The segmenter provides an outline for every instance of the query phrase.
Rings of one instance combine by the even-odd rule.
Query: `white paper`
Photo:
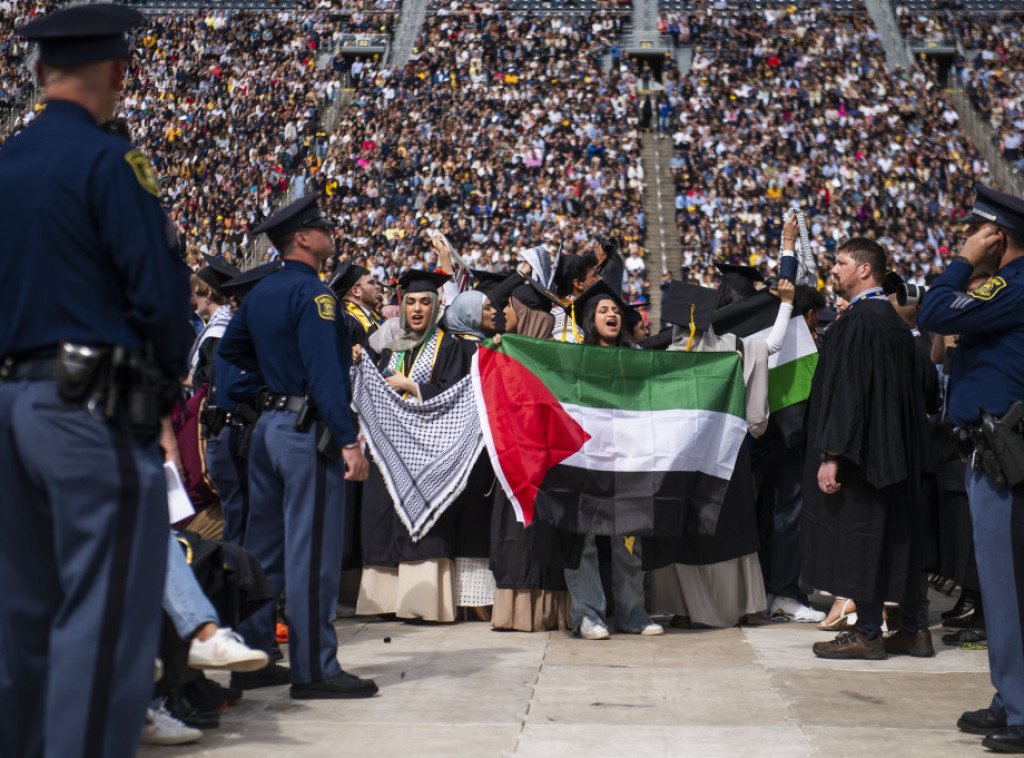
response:
[[[194,514],[195,510],[193,506],[178,472],[177,468],[173,462],[168,461],[164,463],[164,468],[167,486],[167,493],[169,520],[172,525]]]

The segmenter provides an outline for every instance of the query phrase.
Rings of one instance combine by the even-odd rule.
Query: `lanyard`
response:
[[[851,307],[864,300],[870,299],[885,298],[884,292],[881,287],[874,287],[860,293],[851,300],[849,305]]]

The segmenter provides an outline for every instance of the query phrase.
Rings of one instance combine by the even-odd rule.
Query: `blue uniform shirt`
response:
[[[4,238],[0,248],[0,357],[51,353],[61,341],[142,349],[148,340],[162,369],[170,376],[183,376],[189,347],[194,337],[188,321],[189,271],[178,253],[176,234],[159,202],[156,180],[146,158],[127,141],[100,128],[87,110],[72,102],[55,100],[29,126],[11,138],[0,152],[0,226]]]
[[[341,445],[353,443],[357,439],[349,409],[349,368],[351,352],[351,342],[343,321],[339,323],[335,296],[309,265],[296,260],[286,260],[282,269],[258,283],[246,297],[241,307],[233,317],[218,347],[218,356],[248,372],[260,372],[266,386],[273,394],[302,396],[310,392],[335,441]]]
[[[257,410],[258,397],[263,386],[263,382],[259,373],[244,372],[236,366],[230,363],[218,354],[215,363],[215,386],[212,404],[223,408],[227,411],[233,413],[239,403],[245,403]]]
[[[950,418],[958,425],[977,423],[980,409],[999,416],[1014,402],[1024,399],[1024,257],[1007,264],[997,274],[971,293],[965,292],[973,269],[965,260],[953,260],[925,296],[918,320],[920,326],[937,334],[960,334],[951,374],[948,407]]]

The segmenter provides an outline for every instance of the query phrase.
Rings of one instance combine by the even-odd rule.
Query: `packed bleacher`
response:
[[[957,114],[926,70],[888,72],[876,34],[866,14],[843,14],[822,10],[735,14],[713,11],[709,6],[691,22],[700,39],[689,76],[668,80],[666,94],[672,106],[674,154],[671,164],[676,181],[678,231],[683,250],[683,264],[695,279],[708,281],[710,259],[758,263],[779,248],[783,209],[798,204],[806,211],[815,253],[829,253],[840,240],[863,233],[885,244],[908,279],[921,279],[953,253],[954,219],[968,204],[975,181],[984,181],[988,167],[957,129]]]
[[[475,268],[504,269],[521,250],[541,244],[570,253],[590,245],[599,234],[622,239],[624,256],[634,258],[630,295],[637,298],[643,288],[640,251],[644,233],[642,206],[643,177],[635,102],[637,80],[630,68],[605,73],[601,58],[616,38],[623,17],[612,10],[570,15],[451,10],[444,6],[425,20],[412,58],[402,70],[368,67],[358,77],[352,107],[344,114],[315,183],[340,224],[337,235],[343,258],[352,257],[395,276],[406,268],[431,264],[427,230],[438,226]]]

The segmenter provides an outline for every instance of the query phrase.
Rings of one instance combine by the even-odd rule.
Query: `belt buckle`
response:
[[[288,400],[286,396],[279,396],[276,400],[274,406],[275,410],[282,411],[287,409]]]
[[[0,382],[4,382],[8,380],[13,373],[15,365],[15,361],[13,356],[7,356],[0,364]]]

